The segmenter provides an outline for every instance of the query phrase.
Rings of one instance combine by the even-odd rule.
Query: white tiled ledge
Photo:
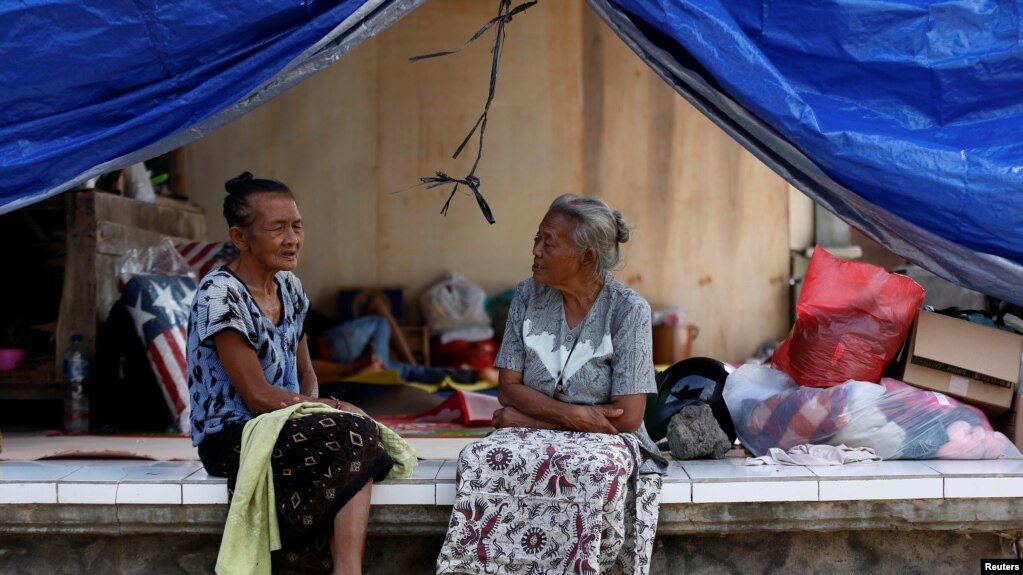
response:
[[[896,461],[835,467],[745,466],[742,459],[673,462],[664,480],[660,504],[880,501],[1023,498],[1023,460],[979,461]],[[52,460],[33,462],[0,462],[0,504],[131,505],[222,505],[227,503],[226,479],[209,477],[198,462],[157,462],[122,460]],[[422,461],[412,479],[375,484],[372,503],[377,506],[410,505],[445,506],[453,504],[455,462]]]

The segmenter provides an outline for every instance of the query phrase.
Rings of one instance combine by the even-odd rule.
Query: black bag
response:
[[[693,357],[678,362],[656,376],[658,392],[655,396],[649,396],[645,413],[644,420],[648,433],[654,441],[659,441],[667,435],[668,424],[673,416],[686,406],[703,403],[710,405],[716,421],[730,441],[734,443],[736,436],[735,428],[722,395],[725,382],[732,369],[721,361],[704,357]]]

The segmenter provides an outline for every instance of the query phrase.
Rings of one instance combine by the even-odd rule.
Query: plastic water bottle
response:
[[[84,386],[89,374],[89,361],[83,352],[81,343],[82,337],[78,334],[73,334],[71,347],[66,352],[64,363],[67,386],[64,408],[64,432],[68,434],[82,434],[87,432],[89,428],[89,400]]]

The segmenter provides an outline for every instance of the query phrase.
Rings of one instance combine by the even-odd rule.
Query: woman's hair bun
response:
[[[630,240],[631,234],[631,227],[626,222],[621,212],[615,209],[612,213],[616,222],[617,232],[616,241],[619,243],[624,243]]]
[[[240,175],[227,181],[225,184],[225,188],[229,194],[235,194],[244,191],[246,188],[245,184],[255,179],[252,173],[246,171]]]

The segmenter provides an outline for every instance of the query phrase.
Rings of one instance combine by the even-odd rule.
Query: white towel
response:
[[[876,453],[873,448],[867,447],[852,448],[845,445],[834,446],[830,445],[801,444],[793,447],[786,451],[779,448],[770,448],[768,454],[760,457],[746,459],[745,465],[789,465],[812,466],[836,466],[850,463],[871,462],[878,462],[882,460]]]

